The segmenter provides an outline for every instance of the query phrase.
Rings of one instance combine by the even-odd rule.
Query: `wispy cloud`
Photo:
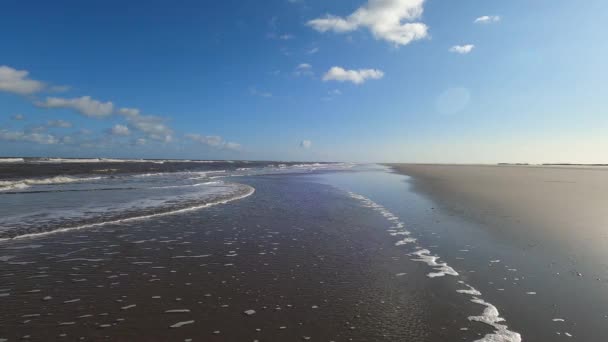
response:
[[[425,0],[369,0],[366,4],[359,8],[347,17],[342,17],[328,14],[324,17],[310,20],[307,24],[314,29],[320,32],[326,32],[330,31],[338,33],[345,33],[354,31],[360,28],[368,28],[375,38],[387,41],[397,45],[406,45],[414,41],[428,37],[428,27],[424,23],[418,22],[413,22],[421,18],[423,11],[423,7]]]
[[[311,65],[307,63],[301,63],[295,68],[294,73],[295,76],[310,76],[314,75],[314,74],[312,70],[312,65]]]
[[[70,128],[73,126],[71,122],[66,121],[62,120],[51,120],[47,122],[48,127],[66,128]]]
[[[40,101],[36,102],[37,106],[45,108],[66,108],[74,110],[88,117],[99,118],[107,117],[113,114],[114,108],[114,104],[111,102],[102,102],[94,99],[89,96],[83,96],[83,97],[67,99],[65,98],[51,97],[47,97],[45,101]]]
[[[335,66],[328,70],[323,77],[323,81],[332,81],[347,82],[351,82],[355,84],[362,84],[368,80],[373,79],[380,79],[384,76],[384,72],[380,70],[374,69],[347,70],[341,67]]]
[[[311,54],[315,54],[318,53],[320,49],[317,47],[316,47],[309,49],[307,52],[307,53],[313,55]]]
[[[192,141],[201,144],[211,147],[219,149],[223,149],[237,151],[241,149],[241,145],[237,143],[225,141],[222,137],[218,136],[206,136],[199,134],[186,134],[185,136]]]
[[[25,120],[25,116],[21,114],[15,114],[11,116],[11,120],[17,121],[21,121]]]
[[[3,128],[0,132],[0,141],[17,142],[28,142],[47,145],[51,145],[60,143],[60,139],[55,136],[51,134],[44,133],[38,132],[14,131],[10,131]]]
[[[467,54],[471,52],[475,47],[473,44],[468,44],[464,45],[458,45],[452,46],[449,50],[450,52],[460,54]]]
[[[306,149],[310,149],[312,146],[312,141],[308,140],[303,140],[302,142],[301,140],[300,147]]]
[[[45,85],[43,82],[29,78],[29,72],[25,70],[18,70],[2,64],[0,67],[0,91],[10,92],[21,95],[30,95],[38,92],[44,89]]]
[[[501,17],[496,15],[493,15],[491,16],[490,16],[487,15],[476,18],[473,23],[486,24],[498,22],[501,20]]]
[[[273,97],[273,94],[269,92],[265,91],[261,91],[259,90],[255,87],[251,87],[250,89],[249,87],[249,92],[251,95],[258,96],[262,97],[269,98]]]

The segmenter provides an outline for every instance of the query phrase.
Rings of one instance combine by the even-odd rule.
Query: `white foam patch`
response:
[[[443,262],[438,262],[439,256],[431,255],[429,250],[425,249],[421,249],[411,254],[419,257],[412,260],[423,262],[433,268],[437,272],[432,272],[426,275],[431,278],[438,277],[442,277],[446,275],[457,276],[459,275],[454,269]]]
[[[466,289],[457,290],[458,293],[471,295],[472,296],[481,296],[481,292],[478,291],[478,290],[471,286],[461,281],[459,281],[459,283],[464,285],[468,288]]]
[[[413,243],[417,241],[417,239],[413,238],[405,238],[395,243],[396,246],[399,246],[408,244]]]
[[[471,321],[475,321],[486,324],[493,327],[496,331],[494,333],[488,334],[481,339],[476,340],[476,342],[521,342],[521,334],[508,330],[507,326],[499,323],[506,321],[504,318],[500,317],[498,309],[493,305],[479,298],[475,297],[470,301],[485,306],[483,313],[479,316],[471,316],[467,318]]]
[[[176,323],[170,326],[170,328],[179,328],[185,325],[193,324],[196,321],[192,320],[188,320],[190,321],[184,321]]]
[[[177,256],[171,257],[174,259],[192,258],[204,258],[212,256],[208,254],[204,254],[206,255],[202,255],[186,256]]]

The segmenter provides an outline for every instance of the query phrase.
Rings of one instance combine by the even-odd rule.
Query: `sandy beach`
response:
[[[479,236],[485,236],[476,254],[471,257],[484,259],[496,254],[503,264],[508,259],[511,266],[506,269],[518,275],[511,278],[494,273],[494,266],[477,275],[479,282],[485,282],[491,287],[496,285],[495,279],[506,279],[519,288],[524,280],[528,299],[505,295],[501,287],[496,296],[504,296],[502,304],[506,312],[516,319],[528,320],[541,315],[553,314],[553,322],[562,322],[558,316],[568,316],[573,324],[569,329],[576,329],[575,339],[583,341],[602,341],[606,335],[605,323],[608,319],[607,302],[608,284],[608,213],[605,208],[608,201],[608,169],[601,167],[565,167],[391,164],[394,171],[410,177],[406,181],[414,191],[429,199],[432,211],[445,213],[449,220],[457,219],[471,227],[472,233],[467,235],[457,230],[443,231],[454,239],[475,240]],[[526,340],[546,341],[545,331],[553,328],[543,327],[536,330],[532,328],[526,334]],[[555,335],[564,338],[564,333],[556,330]]]
[[[549,240],[559,244],[571,252],[588,252],[603,256],[608,246],[608,213],[605,208],[608,201],[608,168],[598,167],[560,167],[453,165],[391,164],[395,170],[412,177],[416,190],[431,197],[447,209],[487,225],[489,229],[493,229],[508,236],[523,247],[535,245]]]

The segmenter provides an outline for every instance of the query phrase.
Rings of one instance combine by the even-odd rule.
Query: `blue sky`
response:
[[[0,17],[0,155],[86,157],[310,160],[494,163],[499,162],[607,162],[608,135],[606,42],[608,5],[604,0],[573,1],[525,0],[499,1],[380,0],[158,1],[72,1],[4,1]]]

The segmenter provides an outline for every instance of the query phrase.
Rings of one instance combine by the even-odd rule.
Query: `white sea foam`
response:
[[[437,277],[442,277],[446,275],[457,276],[459,275],[453,268],[449,266],[444,262],[436,262],[439,260],[439,256],[431,255],[429,250],[425,249],[421,249],[411,254],[419,257],[412,260],[423,262],[433,268],[437,272],[432,272],[427,275],[432,278]]]
[[[521,335],[508,329],[507,324],[500,324],[506,320],[500,316],[497,308],[493,305],[484,301],[481,297],[481,292],[462,281],[458,282],[468,288],[456,291],[459,293],[469,295],[473,297],[470,301],[485,306],[483,313],[479,316],[472,316],[468,317],[469,320],[484,323],[493,327],[496,330],[475,342],[521,342]],[[433,268],[436,272],[429,273],[428,276],[432,278],[448,275],[457,277],[459,274],[445,262],[438,262],[439,257],[431,254],[429,250],[418,246],[418,250],[411,254],[419,257],[412,260],[423,262]],[[405,225],[398,217],[382,206],[363,196],[355,193],[349,192],[351,197],[362,202],[364,207],[371,208],[384,216],[387,220],[396,225],[389,229],[389,233],[393,236],[402,235],[411,235],[408,230],[397,231],[394,229],[402,229]],[[407,238],[396,242],[397,246],[403,245],[411,243],[416,245],[416,240],[412,238]]]
[[[81,177],[59,176],[48,178],[41,178],[23,179],[11,181],[0,181],[0,191],[18,190],[27,188],[31,186],[38,185],[45,185],[62,184],[78,182],[84,182],[97,180],[105,178],[103,177]]]
[[[480,292],[471,286],[467,284],[462,281],[459,281],[459,283],[464,285],[468,288],[466,289],[457,290],[458,293],[471,295],[472,296],[481,296],[481,292]]]
[[[170,310],[166,310],[165,313],[190,313],[190,310],[188,309],[174,309]]]
[[[498,309],[493,305],[479,298],[475,297],[470,301],[485,306],[483,313],[479,316],[471,316],[467,318],[471,321],[475,321],[483,323],[493,327],[496,331],[494,333],[488,334],[481,339],[476,340],[475,342],[521,342],[521,334],[508,330],[507,326],[499,323],[506,321],[504,318],[500,317]]]
[[[50,231],[20,235],[12,238],[1,238],[0,242],[9,241],[18,239],[33,238],[58,233],[89,228],[114,224],[118,224],[155,218],[164,216],[173,215],[194,211],[210,207],[211,206],[224,204],[248,197],[255,193],[255,188],[247,185],[239,184],[235,184],[247,188],[247,191],[241,195],[203,204],[185,208],[159,213],[139,216],[122,219],[86,224],[78,226],[58,229]]]
[[[184,321],[176,323],[170,326],[170,328],[179,328],[185,325],[192,324],[196,321],[193,320],[188,320],[190,321]]]
[[[22,158],[0,158],[0,163],[23,163],[24,161],[24,159]]]

